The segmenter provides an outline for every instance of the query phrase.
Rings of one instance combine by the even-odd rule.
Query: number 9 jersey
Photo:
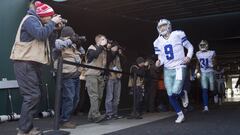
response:
[[[154,46],[155,54],[158,55],[158,59],[161,61],[161,65],[165,64],[164,65],[164,67],[170,69],[174,69],[180,67],[184,67],[187,65],[184,65],[184,60],[185,56],[184,47],[188,49],[187,57],[192,58],[193,52],[193,48],[192,44],[188,41],[186,36],[184,32],[182,31],[177,30],[172,32],[171,33],[168,39],[166,39],[161,36],[158,37],[154,42]]]
[[[196,54],[196,56],[199,62],[200,66],[201,73],[202,72],[210,72],[214,71],[213,68],[213,59],[216,55],[215,51],[209,50],[205,51],[198,51]]]

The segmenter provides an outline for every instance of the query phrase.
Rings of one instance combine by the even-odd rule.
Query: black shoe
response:
[[[117,115],[113,115],[113,118],[116,119],[122,119],[123,117],[124,116]]]
[[[75,129],[76,128],[76,124],[73,123],[69,121],[67,122],[65,122],[60,125],[61,128],[66,129]]]
[[[144,118],[140,115],[139,115],[134,118],[136,119],[142,119]]]
[[[110,120],[114,117],[113,116],[109,115],[106,115],[105,120]]]
[[[97,123],[99,123],[105,120],[105,116],[103,115],[100,116],[95,118],[94,117],[94,122]]]
[[[134,119],[136,117],[132,115],[131,115],[126,118],[128,119]]]

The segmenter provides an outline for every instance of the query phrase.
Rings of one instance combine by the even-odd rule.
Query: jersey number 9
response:
[[[167,60],[171,60],[175,58],[174,57],[173,48],[171,44],[167,44],[169,45],[164,46],[164,50],[166,55]]]

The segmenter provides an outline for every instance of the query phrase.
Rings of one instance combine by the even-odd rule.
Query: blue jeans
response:
[[[62,122],[66,122],[69,121],[70,117],[72,113],[76,108],[78,104],[79,100],[80,86],[80,81],[78,77],[76,78],[66,78],[62,79],[62,93],[61,104],[62,102],[61,111],[61,120]]]
[[[118,106],[120,98],[121,90],[121,80],[119,79],[109,79],[107,83],[107,87],[106,98],[105,103],[106,115],[110,116],[113,115],[117,115],[118,113]]]

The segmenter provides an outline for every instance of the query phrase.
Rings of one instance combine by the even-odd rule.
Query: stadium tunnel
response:
[[[240,21],[240,1],[236,0],[187,0],[183,1],[177,0],[123,0],[119,1],[107,0],[69,0],[60,2],[56,0],[47,0],[49,1],[44,1],[53,7],[57,13],[68,20],[68,25],[72,26],[79,35],[83,35],[87,37],[87,45],[83,48],[87,49],[88,45],[94,43],[94,36],[99,33],[106,35],[110,39],[118,41],[121,46],[125,48],[124,52],[128,60],[126,67],[129,67],[129,64],[133,63],[138,56],[142,56],[146,57],[154,54],[153,46],[153,42],[158,35],[156,28],[157,23],[160,18],[166,18],[171,21],[174,30],[183,30],[187,35],[189,40],[193,45],[195,49],[195,53],[198,49],[198,45],[202,38],[203,39],[209,40],[210,48],[216,50],[217,56],[230,78],[235,78],[235,80],[227,82],[229,87],[232,90],[232,84],[236,81],[236,77],[238,77],[240,68],[240,49],[239,45],[240,41],[240,31],[239,27]],[[1,19],[0,32],[0,55],[1,53],[0,79],[5,78],[11,80],[15,79],[12,67],[12,63],[9,59],[10,52],[19,23],[25,14],[28,7],[29,1],[10,0],[2,0],[0,7],[0,15]],[[6,91],[0,91],[0,114],[6,114],[10,110]],[[54,85],[53,80],[50,76],[49,68],[46,68],[45,82],[49,83],[51,105],[53,105]],[[14,108],[18,113],[20,110],[21,99],[18,92],[13,92]],[[131,106],[129,104],[130,98],[126,100],[122,100],[121,105],[122,108]],[[123,86],[123,90],[122,97],[128,94],[127,86]],[[128,82],[126,76],[124,82]]]

